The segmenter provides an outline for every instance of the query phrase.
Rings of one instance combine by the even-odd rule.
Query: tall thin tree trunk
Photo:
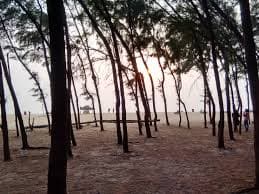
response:
[[[86,93],[89,97],[91,100],[93,112],[94,119],[95,125],[95,127],[98,127],[96,115],[96,112],[94,100],[93,96],[90,92],[87,87],[87,78],[86,71],[84,66],[83,61],[80,55],[78,54],[79,59],[81,63],[81,68],[83,72],[84,80],[84,88]]]
[[[123,149],[124,153],[125,153],[129,152],[128,145],[128,137],[127,126],[126,109],[125,98],[124,89],[122,73],[122,64],[120,60],[120,58],[118,46],[116,36],[113,30],[112,32],[111,30],[113,42],[115,53],[117,63],[119,80],[120,86],[121,101],[122,109],[122,115],[123,133]]]
[[[92,75],[92,78],[94,85],[96,93],[99,110],[99,114],[100,126],[102,132],[104,130],[103,123],[103,118],[102,107],[100,97],[99,90],[97,82],[97,78],[95,74],[94,67],[91,59],[90,54],[87,36],[86,30],[83,23],[82,18],[79,18],[80,23],[83,31],[84,36],[86,37],[86,41],[84,41],[82,36],[77,25],[75,18],[68,4],[67,3],[67,7],[68,7],[76,28],[78,34],[84,48],[85,53],[86,53]],[[75,8],[78,15],[79,15],[79,12],[76,5],[75,4]],[[96,119],[96,114],[95,117]],[[95,110],[94,111],[95,113]],[[97,124],[96,125],[97,127]]]
[[[14,117],[16,129],[16,137],[19,137],[19,129],[18,120],[15,110],[14,112]],[[7,53],[6,57],[7,61],[6,59],[8,69],[8,73],[10,78],[10,82],[12,83],[11,73],[9,59],[9,53]]]
[[[139,135],[143,135],[142,130],[142,126],[140,112],[139,106],[138,95],[138,88],[137,83],[134,79],[135,87],[135,88],[134,90],[133,84],[129,84],[130,90],[131,88],[131,93],[132,93],[135,99],[136,113],[138,125],[139,133]],[[126,78],[127,78],[128,83],[130,83],[130,79],[129,79],[128,75],[124,69],[123,72],[124,73]]]
[[[179,119],[179,125],[177,126],[181,127],[182,116],[181,115],[181,104],[183,105],[185,113],[187,124],[187,126],[190,130],[190,125],[187,109],[185,104],[181,98],[181,79],[179,74],[178,77],[179,75],[179,79],[176,79],[176,78],[173,71],[169,65],[168,66],[168,67],[173,78],[174,79],[176,91],[178,99]]]
[[[16,112],[14,113],[15,119],[16,133],[16,137],[19,137],[19,129],[18,118],[16,114]]]
[[[242,114],[243,110],[242,101],[239,88],[238,79],[237,66],[235,63],[235,71],[233,71],[234,77],[234,82],[235,86],[238,99],[238,109],[240,117],[239,128],[239,133],[241,136],[242,130],[241,132],[242,126]]]
[[[236,110],[235,100],[233,88],[231,80],[229,80],[229,84],[231,93],[231,95],[232,109],[233,113],[236,113],[237,109]],[[237,121],[236,123],[233,117],[233,124],[234,132],[237,132],[238,130],[238,126]]]
[[[142,130],[142,123],[140,122],[141,120],[140,110],[139,108],[138,93],[138,83],[139,82],[135,81],[135,93],[136,97],[135,98],[136,102],[136,106],[137,110],[136,111],[138,123],[139,133],[139,135],[143,135]]]
[[[146,86],[143,74],[141,73],[139,73],[139,74],[141,81],[142,86],[145,99],[147,103],[148,117],[149,123],[150,121],[150,126],[152,126],[152,122],[151,113],[149,102],[150,99],[148,97]],[[137,77],[136,78],[137,80]]]
[[[66,99],[67,97],[67,104],[68,108],[67,115],[67,128],[69,129],[70,133],[69,139],[71,139],[73,146],[77,146],[76,142],[73,129],[72,124],[71,112],[70,99],[72,99],[71,85],[72,81],[72,68],[71,57],[72,57],[70,41],[70,36],[68,27],[67,22],[66,15],[63,3],[62,2],[63,8],[63,18],[64,18],[63,22],[65,35],[66,53],[66,57],[67,61],[66,60],[67,68],[67,83],[68,89]],[[69,148],[68,153],[71,158],[72,156],[72,152],[70,144],[70,141],[69,143]]]
[[[74,78],[73,74],[71,78],[72,80],[72,84],[75,98],[76,102],[75,101],[76,108],[77,118],[78,124],[78,128],[80,129],[82,128],[81,123],[80,112],[79,108],[80,110],[79,105],[79,101],[76,87],[75,86]]]
[[[27,140],[27,135],[25,129],[23,120],[19,105],[14,89],[10,78],[9,75],[6,62],[4,56],[1,45],[0,48],[0,60],[2,61],[2,65],[4,72],[5,77],[11,94],[13,100],[14,106],[15,111],[19,122],[19,126],[21,131],[22,143],[22,149],[28,149],[30,147]]]
[[[196,46],[196,47],[198,51],[200,66],[201,73],[203,78],[203,81],[206,87],[207,92],[209,100],[209,112],[210,122],[212,125],[212,135],[215,136],[216,136],[216,124],[215,120],[216,112],[215,103],[209,86],[207,74],[206,66],[203,55],[203,51],[196,34],[194,30],[193,31],[194,38]],[[212,106],[212,114],[211,111],[211,104]]]
[[[98,102],[99,114],[100,125],[101,131],[104,131],[103,122],[102,109],[100,97],[99,90],[97,82],[97,78],[95,74],[93,65],[90,54],[89,49],[88,43],[86,41],[87,48],[86,50],[88,61],[89,62],[92,75],[92,78],[94,85],[96,93],[97,101]]]
[[[164,70],[161,63],[160,56],[158,48],[157,51],[156,51],[158,55],[157,58],[158,62],[162,75],[161,87],[162,89],[162,94],[164,105],[164,109],[165,113],[166,123],[168,126],[170,125],[168,117],[167,104],[167,102],[166,97],[164,83],[165,85],[165,75]]]
[[[66,194],[67,192],[66,182],[67,156],[68,148],[69,130],[67,127],[67,120],[66,120],[68,113],[67,99],[66,76],[65,48],[64,35],[64,30],[63,26],[64,20],[63,0],[47,0],[47,6],[49,26],[50,42],[51,66],[52,71],[51,76],[52,85],[53,89],[52,98],[53,102],[52,117],[51,146],[49,156],[48,186],[48,194]]]
[[[182,118],[181,113],[181,105],[179,97],[179,93],[177,91],[178,101],[178,110],[179,118],[178,127],[181,127]]]
[[[3,145],[4,161],[9,161],[11,159],[10,154],[9,144],[8,129],[7,118],[6,114],[6,110],[5,103],[6,103],[5,96],[3,80],[2,68],[1,61],[0,62],[0,94],[1,112],[1,118],[2,124],[1,122],[2,133],[3,141]]]
[[[9,37],[8,31],[7,31],[3,22],[2,20],[2,22],[3,28],[11,46],[18,60],[22,65],[27,72],[31,77],[35,83],[40,94],[40,99],[42,100],[44,108],[45,111],[48,124],[49,133],[50,133],[51,127],[50,120],[49,116],[48,111],[46,100],[42,89],[39,81],[37,77],[37,74],[33,73],[24,62],[19,55],[16,48],[13,43],[10,36]],[[8,67],[9,76],[10,76],[10,72]],[[11,76],[10,79],[11,81]]]
[[[88,8],[83,0],[78,0],[78,1],[83,8],[85,12],[89,18],[92,23],[93,26],[97,33],[100,37],[104,44],[108,53],[110,61],[111,61],[113,75],[113,79],[115,91],[116,105],[116,119],[117,137],[117,142],[118,144],[122,144],[122,137],[120,125],[120,116],[119,111],[120,99],[118,83],[117,79],[116,66],[112,51],[110,47],[109,43],[104,35],[100,29],[97,22],[90,12]]]
[[[255,187],[259,189],[259,133],[259,82],[258,73],[255,44],[253,36],[253,30],[251,20],[250,12],[249,1],[245,0],[239,0],[241,13],[241,18],[243,31],[244,43],[246,60],[247,66],[247,70],[249,79],[251,95],[252,102],[253,106],[254,124],[254,138],[255,158]]]
[[[211,105],[211,101],[212,100],[208,99],[208,103],[209,115],[209,119],[211,125],[212,123],[212,114]]]
[[[216,41],[215,35],[213,31],[213,27],[212,23],[211,16],[208,9],[207,0],[202,0],[202,5],[207,18],[207,24],[206,26],[210,35],[211,52],[212,54],[213,67],[215,79],[217,91],[219,103],[220,113],[220,117],[218,125],[218,147],[220,148],[224,148],[224,110],[223,99],[222,94],[220,81],[219,74],[218,66],[217,61],[216,48],[215,39]]]
[[[87,93],[89,96],[91,100],[91,102],[93,109],[93,114],[95,123],[95,127],[98,127],[97,117],[96,116],[96,111],[94,97],[93,98],[92,93],[91,95],[89,91],[87,91]]]
[[[207,107],[206,109],[207,105],[207,91],[205,83],[204,84],[204,113],[203,111],[204,119],[204,128],[207,128]]]
[[[247,74],[246,74],[245,78],[246,82],[246,88],[247,102],[247,106],[248,112],[250,115],[250,101],[249,86],[249,82]],[[248,121],[249,123],[250,125],[250,116]]]
[[[118,30],[114,25],[111,20],[111,17],[106,7],[106,4],[104,0],[101,0],[102,3],[103,9],[100,8],[98,3],[96,1],[95,4],[98,10],[104,17],[104,18],[112,30],[113,30],[120,41],[122,45],[125,49],[128,55],[130,61],[135,73],[136,73],[136,81],[138,81],[138,85],[141,98],[145,113],[144,119],[145,121],[146,133],[148,138],[150,138],[152,137],[150,128],[148,119],[149,121],[150,116],[147,105],[148,102],[146,102],[144,92],[143,87],[141,83],[141,80],[137,65],[136,58],[134,58],[133,54],[130,50],[129,46],[128,45],[121,35]],[[82,0],[77,0],[80,2],[82,2]]]
[[[153,78],[150,71],[147,63],[145,59],[144,58],[143,54],[139,45],[137,47],[141,57],[143,63],[148,74],[150,80],[152,92],[152,101],[154,116],[154,125],[155,131],[158,131],[157,124],[157,116],[156,105],[155,92],[155,88]]]
[[[189,121],[188,111],[187,110],[185,103],[182,100],[180,100],[181,104],[183,105],[184,108],[184,111],[185,111],[185,116],[187,121],[187,128],[190,129],[190,121]],[[181,98],[180,98],[181,99]]]
[[[227,117],[229,133],[230,140],[235,140],[234,137],[232,124],[231,113],[231,107],[230,94],[229,87],[230,89],[229,81],[230,83],[229,74],[229,65],[228,60],[226,56],[222,50],[223,54],[223,55],[225,62],[225,82],[226,96],[227,112]]]
[[[72,94],[70,96],[71,105],[73,110],[75,123],[76,127],[76,129],[79,129],[79,124],[77,119],[78,119],[75,106]]]

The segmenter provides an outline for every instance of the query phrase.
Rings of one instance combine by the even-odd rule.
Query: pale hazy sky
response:
[[[32,93],[30,90],[33,86],[32,80],[29,80],[28,73],[24,71],[22,65],[17,62],[11,61],[10,67],[11,69],[13,83],[22,111],[30,111],[33,113],[43,113],[43,108],[41,103],[37,101],[35,97],[32,97]],[[195,71],[193,70],[187,74],[182,76],[182,97],[187,106],[188,112],[195,108],[195,111],[199,111],[204,108],[201,95],[203,95],[203,86],[202,77]],[[107,80],[106,75],[111,69],[109,62],[100,65],[96,65],[95,69],[100,77],[100,94],[103,110],[103,112],[107,112],[108,108],[113,108],[115,100],[114,95],[114,89],[111,75]],[[168,108],[169,113],[177,111],[177,99],[175,91],[174,82],[171,76],[167,72],[165,84]],[[45,68],[38,64],[33,64],[32,69],[37,70],[41,79],[42,88],[48,93],[47,102],[48,100],[48,108],[50,104],[49,87],[48,89],[49,82]],[[152,66],[151,71],[155,81],[156,89],[158,84],[158,80],[162,76],[158,65],[154,59],[147,62]],[[160,93],[156,90],[156,104],[158,112],[164,112],[164,107]],[[9,114],[13,114],[13,107],[7,86],[5,84],[5,88],[7,99],[7,111]],[[247,106],[246,100],[245,83],[242,79],[239,84],[243,101],[244,107]],[[215,88],[215,84],[212,70],[210,70],[209,77],[214,98],[217,100],[217,94]],[[135,112],[134,101],[133,103],[130,99],[127,95],[127,112]],[[86,101],[83,96],[80,96],[80,106],[91,105],[90,101]],[[149,95],[151,98],[150,82],[147,75],[145,78]],[[89,89],[94,93],[94,88],[92,83],[91,76],[89,76],[88,81]],[[79,95],[82,92],[81,88],[82,84],[81,80],[76,80]],[[224,78],[222,75],[221,83],[223,92],[225,91],[224,83]],[[146,74],[144,67],[140,65],[140,70]],[[126,88],[126,93],[130,92]],[[225,96],[223,96],[224,102],[225,104]]]

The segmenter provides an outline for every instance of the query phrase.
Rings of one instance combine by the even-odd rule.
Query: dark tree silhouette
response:
[[[249,1],[245,0],[239,0],[241,13],[241,17],[243,33],[244,44],[245,50],[245,54],[247,66],[247,70],[249,79],[251,95],[253,107],[254,123],[254,130],[255,128],[254,137],[255,159],[255,173],[256,177],[255,182],[255,187],[259,189],[259,83],[257,62],[256,55],[256,51],[255,44],[253,36],[253,30],[251,20],[250,12]]]
[[[220,117],[218,125],[218,147],[220,148],[224,148],[224,109],[223,100],[220,82],[218,67],[217,61],[216,46],[216,39],[215,34],[213,30],[213,26],[210,11],[209,13],[208,7],[207,0],[202,0],[202,6],[206,15],[206,23],[204,23],[204,24],[208,30],[210,38],[211,50],[213,66],[214,73],[216,84],[218,97],[219,103],[220,113]]]
[[[117,142],[118,144],[122,144],[122,136],[120,126],[120,113],[119,109],[120,105],[120,97],[118,84],[117,77],[116,63],[115,62],[111,48],[106,38],[100,29],[97,22],[90,12],[86,4],[82,0],[78,0],[79,4],[80,3],[84,10],[87,15],[91,21],[94,28],[102,40],[108,53],[110,61],[111,61],[113,75],[113,79],[115,91],[116,103],[115,108],[116,106],[116,118],[117,136]]]
[[[2,123],[1,125],[2,131],[3,143],[4,161],[9,161],[11,159],[10,155],[9,142],[8,131],[8,127],[6,113],[5,102],[6,104],[5,96],[3,80],[2,65],[1,65],[2,63],[0,59],[0,95],[1,113],[1,119]],[[1,48],[1,44],[0,46]]]
[[[128,138],[127,125],[126,109],[125,98],[124,87],[122,74],[123,70],[123,66],[121,62],[120,57],[118,45],[115,33],[112,30],[112,36],[115,53],[118,70],[118,74],[120,87],[121,103],[122,109],[122,115],[123,133],[123,150],[125,153],[129,152],[128,145]]]
[[[7,66],[2,49],[0,46],[0,59],[2,62],[3,71],[5,76],[6,81],[11,94],[14,105],[14,108],[19,122],[19,126],[21,131],[22,141],[22,149],[26,149],[30,148],[29,143],[28,145],[27,137],[26,133],[22,116],[20,109],[20,108],[17,97],[16,96],[15,91],[10,78],[10,74],[9,74]]]
[[[52,117],[51,146],[49,156],[48,184],[48,194],[64,194],[67,192],[66,183],[67,154],[68,150],[69,129],[67,128],[67,124],[66,120],[68,112],[67,100],[66,75],[65,51],[64,30],[63,26],[64,20],[63,0],[47,0],[47,5],[49,25],[50,43],[51,65],[52,72],[51,77],[52,84],[53,88],[52,98],[53,102]]]

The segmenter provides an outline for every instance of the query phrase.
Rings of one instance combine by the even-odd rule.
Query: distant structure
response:
[[[83,114],[89,114],[91,111],[92,110],[94,109],[88,105],[85,106],[81,107],[80,106],[80,110],[84,111],[83,112]]]

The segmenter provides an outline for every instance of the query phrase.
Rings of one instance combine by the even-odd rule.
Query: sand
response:
[[[229,140],[227,131],[225,135],[226,150],[219,150],[217,147],[217,138],[211,136],[211,128],[203,129],[202,119],[202,115],[198,113],[191,113],[191,129],[182,128],[176,127],[178,120],[176,115],[172,113],[170,115],[172,126],[166,126],[161,112],[158,117],[162,120],[158,125],[160,131],[155,133],[152,127],[152,135],[157,138],[146,139],[145,135],[139,137],[136,123],[128,125],[130,153],[124,154],[121,147],[116,145],[116,138],[115,125],[111,124],[105,124],[105,131],[100,133],[100,129],[89,125],[80,130],[75,131],[78,146],[73,148],[74,159],[68,160],[68,168],[67,183],[68,193],[111,194],[154,194],[187,193],[229,193],[253,186],[254,178],[254,167],[253,134],[251,130],[247,133],[245,132],[241,135],[235,134],[236,142],[230,141]],[[8,162],[2,162],[2,138],[0,142],[0,194],[16,194],[21,193],[25,194],[46,193],[48,161],[48,150],[21,150],[21,139],[15,137],[15,131],[10,131],[10,140],[12,161]],[[46,129],[36,129],[32,132],[28,132],[29,143],[33,146],[49,146],[50,138]],[[113,114],[106,114],[104,119],[113,118]],[[91,117],[91,115],[84,115],[83,120]],[[134,114],[128,114],[129,118],[134,118]]]

